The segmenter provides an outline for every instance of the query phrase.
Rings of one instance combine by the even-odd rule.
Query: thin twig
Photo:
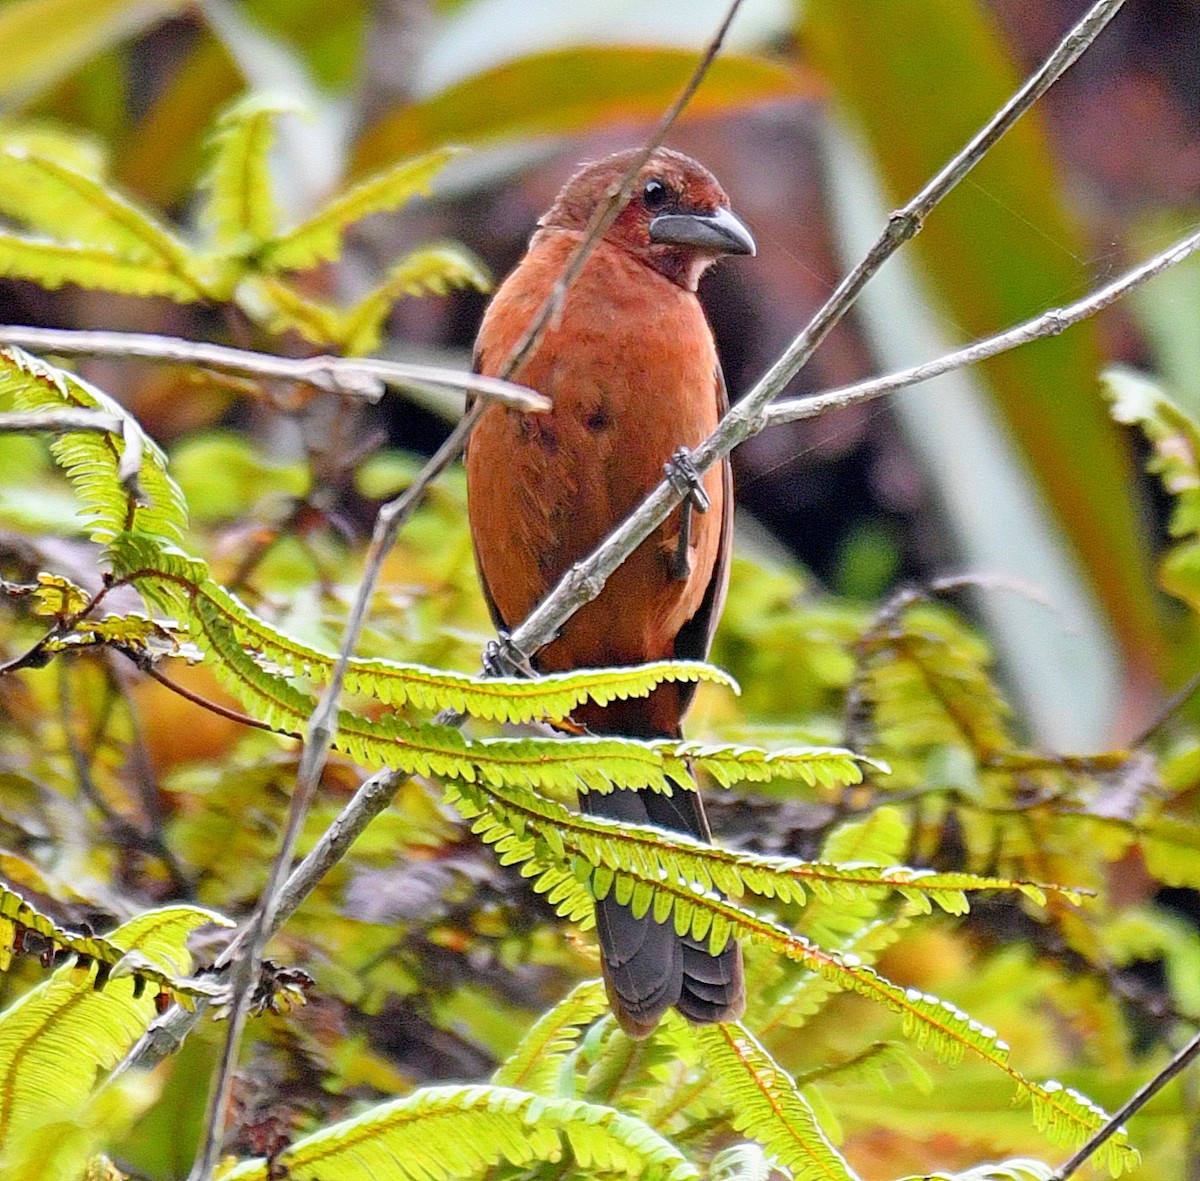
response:
[[[337,864],[373,819],[388,807],[406,778],[405,774],[388,769],[377,773],[362,784],[310,852],[292,872],[279,892],[273,920],[267,929],[267,937],[272,936],[300,906],[333,865]],[[107,1081],[111,1082],[131,1068],[149,1069],[178,1050],[186,1037],[208,1011],[210,1003],[205,997],[197,997],[192,1011],[176,1005],[151,1026],[112,1072]],[[216,959],[214,968],[219,970],[229,965],[242,949],[251,929],[245,924]]]
[[[211,1089],[203,1142],[192,1171],[193,1181],[207,1181],[218,1160],[224,1131],[224,1118],[252,997],[258,978],[264,949],[277,921],[280,891],[335,736],[337,708],[346,671],[357,643],[382,565],[396,535],[435,478],[458,457],[467,436],[486,405],[477,400],[414,481],[400,496],[383,507],[378,513],[361,580],[330,679],[309,721],[284,834],[261,892],[259,909],[239,937],[242,949],[232,965],[233,1000],[223,1051]]]
[[[1155,716],[1136,737],[1129,742],[1129,749],[1137,750],[1149,743],[1158,733],[1193,696],[1200,687],[1200,669],[1190,676],[1186,682],[1172,694],[1160,708]]]
[[[1164,271],[1176,265],[1200,249],[1200,231],[1188,236],[1104,286],[1073,303],[1049,310],[1005,332],[986,338],[934,360],[873,379],[808,397],[781,401],[769,406],[765,416],[769,425],[817,417],[832,410],[863,403],[982,361],[1035,340],[1059,334],[1070,326],[1094,315]]]
[[[1200,1034],[1197,1034],[1178,1052],[1164,1069],[1135,1093],[1052,1177],[1050,1181],[1064,1181],[1071,1176],[1113,1135],[1122,1128],[1123,1124],[1142,1107],[1170,1081],[1183,1071],[1200,1053]]]
[[[1124,0],[1099,0],[1070,32],[1046,61],[972,140],[907,205],[892,214],[885,229],[863,259],[842,282],[810,322],[750,392],[733,407],[714,433],[691,454],[698,471],[704,472],[736,446],[761,431],[768,423],[767,408],[809,359],[816,348],[853,305],[864,286],[902,244],[918,232],[930,211],[976,166],[986,153],[1073,63],[1122,7]],[[675,508],[682,496],[667,479],[586,559],[574,565],[510,637],[511,644],[528,656],[556,637],[574,612],[597,596],[612,573]]]
[[[376,401],[388,386],[403,386],[412,382],[455,388],[526,411],[542,411],[550,406],[542,395],[499,379],[444,368],[367,358],[347,358],[324,355],[300,360],[213,344],[151,334],[50,329],[21,326],[0,326],[0,345],[10,345],[66,356],[98,356],[188,364],[251,377],[297,382],[331,393]]]
[[[191,703],[225,719],[281,736],[298,739],[300,735],[280,730],[258,719],[202,696],[168,677],[152,665],[148,665],[136,654],[119,649],[126,655],[148,676]]]
[[[416,506],[429,483],[458,456],[486,404],[477,399],[410,488],[378,513],[361,581],[330,680],[310,719],[285,833],[262,890],[260,909],[244,933],[244,945],[233,964],[233,1002],[224,1048],[211,1089],[202,1144],[191,1173],[191,1181],[207,1181],[218,1159],[234,1072],[265,945],[274,928],[279,911],[281,878],[289,864],[336,731],[337,708],[345,673],[362,628],[377,578],[396,534]],[[603,208],[611,219],[627,197],[638,169],[662,139],[702,81],[717,53],[742,0],[732,0],[724,19],[678,99],[666,113],[643,150],[644,158],[634,161],[617,190]],[[510,376],[536,345],[555,311],[553,293],[501,372]],[[607,227],[598,215],[570,260],[558,285],[563,291],[579,271]]]

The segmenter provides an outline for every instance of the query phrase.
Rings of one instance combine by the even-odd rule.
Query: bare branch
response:
[[[1138,1111],[1170,1081],[1179,1074],[1200,1055],[1200,1034],[1197,1034],[1178,1052],[1167,1066],[1133,1095],[1053,1176],[1051,1181],[1064,1181],[1071,1176],[1133,1115]]]
[[[1098,0],[1043,64],[993,118],[907,205],[892,214],[879,239],[752,390],[734,406],[715,432],[691,454],[696,467],[703,472],[745,440],[760,432],[767,424],[767,408],[805,364],[820,343],[851,308],[864,286],[903,243],[919,231],[926,216],[967,174],[1048,88],[1068,69],[1122,7],[1124,0]],[[575,611],[597,596],[612,573],[670,513],[682,497],[666,479],[643,502],[641,506],[586,559],[576,564],[510,637],[510,643],[528,656],[552,640]]]
[[[770,406],[764,414],[768,425],[812,418],[832,410],[869,401],[904,388],[979,362],[1037,339],[1059,334],[1068,327],[1094,315],[1157,275],[1181,262],[1200,249],[1200,231],[1183,239],[1099,289],[1074,303],[1050,310],[998,335],[986,338],[934,360],[887,375],[809,397],[781,401]]]
[[[401,773],[386,769],[375,774],[362,784],[303,861],[293,870],[280,890],[272,921],[267,928],[267,937],[273,936],[299,907],[333,865],[337,864],[373,819],[388,807],[406,777]],[[175,1005],[143,1035],[111,1073],[107,1081],[111,1082],[131,1068],[148,1069],[177,1051],[208,1010],[211,1002],[198,996],[192,1011]],[[218,957],[214,966],[218,970],[225,968],[240,954],[253,928],[247,923],[238,932]]]
[[[64,409],[52,411],[2,413],[0,417],[0,433],[16,433],[90,431],[101,433],[122,433],[123,426],[121,417],[100,411],[85,409]]]
[[[550,404],[542,395],[500,379],[437,367],[366,358],[347,358],[324,355],[300,360],[212,344],[150,334],[50,329],[19,326],[0,326],[0,345],[10,345],[66,356],[100,356],[187,364],[255,378],[284,380],[305,384],[326,392],[376,401],[388,386],[402,387],[411,382],[455,388],[526,411],[544,411]]]
[[[277,925],[281,888],[337,730],[337,710],[346,671],[366,619],[368,607],[384,561],[396,535],[435,478],[457,458],[485,403],[480,399],[471,408],[409,488],[379,511],[361,580],[330,679],[309,720],[284,834],[260,896],[260,907],[238,938],[240,952],[232,962],[233,1001],[222,1055],[210,1093],[204,1140],[191,1174],[194,1181],[204,1181],[210,1176],[219,1156],[226,1109],[252,997],[257,981],[266,944]]]

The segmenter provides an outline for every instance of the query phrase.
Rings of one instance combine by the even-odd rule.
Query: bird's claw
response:
[[[691,573],[690,551],[691,519],[692,511],[707,512],[711,503],[702,481],[702,477],[686,448],[680,447],[673,455],[671,461],[664,465],[664,471],[669,482],[682,496],[679,538],[676,551],[671,560],[671,573],[676,580],[685,581]]]
[[[693,507],[700,512],[707,512],[711,503],[708,494],[703,485],[703,478],[696,466],[688,449],[680,446],[674,453],[671,460],[663,466],[667,480],[683,498],[684,505]]]
[[[533,677],[533,672],[528,656],[513,644],[509,632],[501,629],[496,640],[489,641],[485,647],[482,660],[484,674],[489,677],[507,678],[518,677]]]

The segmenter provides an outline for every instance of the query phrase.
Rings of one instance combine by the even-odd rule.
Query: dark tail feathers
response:
[[[676,1006],[684,1017],[699,1024],[737,1020],[744,1008],[745,996],[740,946],[731,940],[716,957],[709,953],[706,942],[676,935],[671,916],[663,923],[654,922],[651,909],[639,919],[611,893],[595,906],[605,980],[613,1010],[622,1028],[632,1037],[643,1038],[650,1034],[668,1008]],[[651,824],[706,840],[711,838],[699,794],[677,788],[671,797],[651,791],[614,791],[606,794],[588,793],[581,797],[586,813],[628,823]]]

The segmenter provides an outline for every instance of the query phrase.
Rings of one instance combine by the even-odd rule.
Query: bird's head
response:
[[[690,157],[659,147],[640,170],[629,200],[608,230],[605,239],[633,254],[677,284],[694,292],[704,271],[723,254],[754,255],[755,242],[746,226],[731,212],[727,196],[711,172]],[[581,167],[568,181],[539,225],[584,231],[596,209],[623,177],[637,151],[632,149]]]

